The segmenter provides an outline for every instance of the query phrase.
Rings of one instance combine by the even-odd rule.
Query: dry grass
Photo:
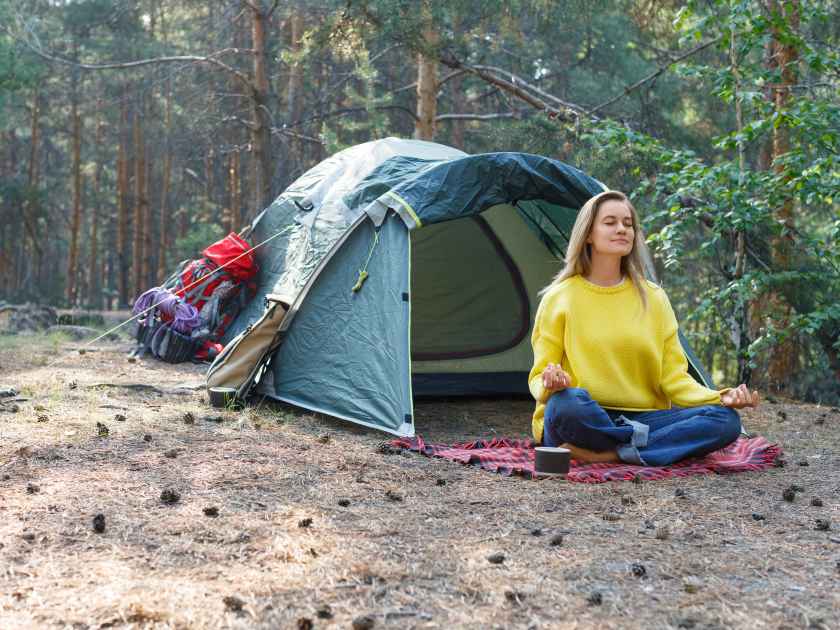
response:
[[[784,445],[788,466],[761,473],[700,477],[659,482],[588,485],[509,478],[415,455],[385,455],[376,450],[386,435],[268,403],[241,413],[217,413],[205,404],[200,366],[169,366],[147,360],[128,363],[124,346],[104,344],[81,356],[65,340],[33,337],[1,340],[0,386],[16,386],[25,398],[17,413],[0,413],[0,627],[297,628],[300,619],[310,619],[315,627],[348,627],[356,616],[371,615],[379,628],[830,628],[840,626],[840,517],[840,411],[786,402],[743,414],[748,428]],[[425,437],[436,440],[527,434],[531,406],[526,400],[419,403],[416,423]],[[154,384],[161,392],[98,386],[101,382]],[[164,506],[159,497],[167,487],[181,494],[178,503]],[[793,483],[803,487],[793,503],[782,500],[782,491]],[[831,531],[815,531],[816,518],[832,519]],[[105,533],[94,532],[92,518],[104,514]],[[109,427],[109,437],[97,437],[97,421]],[[644,565],[645,577],[632,575],[633,563]],[[497,552],[506,556],[500,565],[486,559]],[[217,507],[218,518],[204,515],[207,507]],[[824,507],[811,507],[811,497],[823,499]],[[48,367],[58,348],[61,361]]]

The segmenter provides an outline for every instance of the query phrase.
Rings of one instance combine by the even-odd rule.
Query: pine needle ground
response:
[[[840,626],[840,410],[782,400],[742,414],[746,427],[784,446],[786,466],[763,472],[650,482],[591,485],[506,478],[469,467],[379,448],[388,436],[268,401],[239,413],[217,411],[206,405],[202,367],[126,359],[126,343],[103,343],[81,355],[62,339],[33,336],[0,345],[0,386],[19,389],[18,412],[0,411],[0,628],[347,628],[366,615],[378,627],[409,628],[831,628]],[[523,399],[418,402],[416,424],[421,435],[433,441],[455,441],[484,436],[529,434],[531,404]],[[816,529],[817,519],[829,522],[829,530]],[[793,486],[792,501],[782,497]]]

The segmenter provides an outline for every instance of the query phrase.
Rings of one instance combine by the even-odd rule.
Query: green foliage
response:
[[[597,153],[635,163],[634,200],[643,211],[649,244],[664,262],[669,289],[679,294],[702,273],[709,283],[696,297],[691,317],[705,336],[703,342],[728,347],[732,341],[744,345],[738,314],[776,293],[795,310],[791,318],[781,310],[770,310],[747,346],[742,348],[751,366],[792,336],[807,348],[802,378],[792,375],[801,395],[837,403],[837,389],[815,387],[816,382],[831,382],[829,355],[840,350],[840,227],[840,206],[836,200],[840,174],[840,109],[835,90],[816,89],[792,97],[784,109],[777,111],[762,91],[766,84],[780,81],[779,71],[767,68],[762,55],[767,38],[774,34],[801,47],[811,69],[838,71],[836,55],[830,48],[821,53],[806,37],[822,13],[805,11],[799,31],[778,16],[765,16],[754,3],[717,3],[717,11],[699,15],[690,6],[682,11],[677,21],[687,38],[716,29],[723,35],[720,60],[716,64],[692,62],[682,74],[711,83],[718,98],[732,106],[739,99],[746,119],[742,130],[728,129],[713,141],[714,152],[705,159],[692,151],[675,149],[646,134],[609,121],[587,130],[586,139]],[[773,133],[783,126],[790,148],[768,170],[759,164],[758,151],[772,141]],[[727,54],[731,24],[736,26],[739,62],[734,69]],[[738,273],[738,233],[744,236],[746,247],[743,273]],[[787,203],[796,213],[792,223],[780,221],[779,210]],[[817,84],[832,78],[810,74],[804,80]],[[740,147],[748,159],[742,171],[738,153]]]
[[[262,104],[274,129],[275,189],[281,190],[313,164],[347,146],[390,135],[408,137],[414,134],[418,54],[440,58],[437,114],[491,114],[483,120],[439,120],[436,140],[451,144],[462,137],[466,152],[523,151],[557,158],[578,167],[616,189],[632,191],[668,291],[697,350],[721,380],[731,383],[744,363],[756,365],[785,338],[795,337],[801,345],[801,371],[791,377],[800,395],[827,401],[831,397],[830,350],[837,347],[840,243],[840,108],[837,97],[840,72],[840,5],[829,0],[801,1],[799,24],[756,0],[669,1],[639,0],[513,0],[325,0],[320,3],[278,3],[266,32],[269,93]],[[134,223],[133,119],[140,115],[149,164],[152,243],[158,242],[164,148],[174,155],[167,211],[189,208],[189,231],[169,252],[168,260],[192,258],[221,235],[231,200],[230,156],[240,156],[241,211],[254,217],[250,127],[252,113],[246,87],[228,72],[207,64],[150,65],[134,70],[85,73],[47,62],[20,41],[25,38],[57,56],[98,64],[167,55],[218,55],[217,59],[247,77],[252,75],[250,4],[130,0],[0,0],[0,105],[11,150],[0,155],[0,164],[14,163],[0,185],[0,221],[7,234],[23,232],[25,207],[49,258],[65,264],[72,193],[70,95],[80,86],[85,222],[95,206],[101,221],[98,245],[109,269],[103,291],[115,292],[123,252],[115,252],[117,159],[120,136],[131,164],[126,200],[129,246]],[[614,101],[597,112],[601,122],[559,123],[471,73],[453,74],[458,62],[490,69],[586,109]],[[772,38],[796,46],[798,80],[785,107],[778,112],[771,96],[783,73],[766,59]],[[43,102],[36,191],[28,189],[28,143],[35,86]],[[795,309],[788,319],[772,311],[764,320],[745,327],[749,306],[772,292]],[[286,82],[293,66],[303,75],[301,120],[292,121]],[[776,131],[785,130],[790,149],[769,168],[764,160]],[[306,31],[300,48],[288,41],[292,11],[304,14]],[[63,292],[58,272],[45,281],[25,285],[54,299]],[[674,55],[714,39],[717,43],[677,64]],[[172,90],[172,125],[164,128],[166,95]],[[739,234],[747,243],[743,271],[737,265]],[[92,140],[97,121],[103,125],[105,140],[97,147]],[[782,224],[779,210],[789,203],[794,219]],[[85,223],[82,237],[85,261],[89,225]],[[169,235],[183,229],[177,213]],[[95,173],[100,175],[98,196],[91,191]],[[655,78],[625,92],[626,87],[655,74]],[[742,109],[743,126],[736,123],[736,104]]]
[[[43,69],[28,56],[20,44],[4,30],[0,29],[0,107],[4,106],[4,101],[14,92],[35,85],[43,73]],[[14,13],[8,0],[0,0],[0,25],[13,23]]]
[[[224,234],[222,227],[216,224],[200,222],[194,225],[184,237],[176,239],[174,250],[170,258],[177,261],[198,258],[202,256],[201,252],[209,245],[222,238]]]

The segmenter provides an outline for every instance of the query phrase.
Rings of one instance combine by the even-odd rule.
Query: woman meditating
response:
[[[689,457],[706,455],[735,441],[742,430],[737,408],[758,406],[760,396],[745,385],[716,391],[700,385],[688,373],[688,364],[680,344],[676,318],[664,289],[645,279],[642,260],[646,248],[635,209],[623,192],[607,191],[592,198],[581,208],[572,231],[563,269],[543,292],[532,335],[534,365],[529,376],[530,390],[537,402],[532,424],[535,439],[544,445],[569,447],[573,459],[585,462],[620,462],[661,467]]]

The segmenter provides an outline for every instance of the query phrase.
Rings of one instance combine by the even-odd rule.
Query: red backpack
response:
[[[182,263],[177,271],[165,281],[161,288],[169,290],[183,300],[196,308],[200,319],[198,327],[186,338],[168,327],[168,318],[156,312],[141,321],[137,335],[138,341],[164,361],[176,362],[193,359],[202,360],[213,359],[223,348],[220,342],[230,324],[245,305],[256,293],[255,276],[258,270],[249,243],[233,232],[206,248],[202,258]],[[160,331],[161,326],[167,330]]]
[[[227,328],[241,310],[256,294],[256,283],[254,279],[258,269],[248,242],[233,232],[224,238],[203,250],[204,258],[191,261],[180,273],[172,289],[174,293],[196,307],[207,330],[207,337],[195,358],[201,360],[214,358],[223,348],[219,342]]]

